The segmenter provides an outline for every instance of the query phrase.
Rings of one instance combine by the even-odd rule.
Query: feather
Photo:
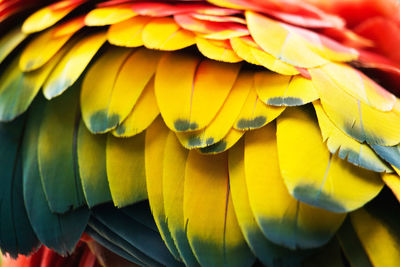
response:
[[[89,70],[83,81],[81,96],[81,104],[82,114],[85,124],[92,133],[103,133],[116,128],[129,114],[147,84],[154,74],[160,55],[159,53],[142,48],[137,50],[133,53],[129,50],[124,48],[114,48],[107,51]]]
[[[3,253],[8,253],[15,258],[20,254],[26,255],[39,246],[39,243],[30,223],[25,209],[23,196],[22,173],[21,145],[24,131],[24,127],[26,119],[25,116],[10,123],[0,123],[0,167],[1,175],[0,202],[0,248]]]
[[[188,14],[176,14],[174,17],[175,21],[183,28],[190,31],[201,34],[204,38],[211,39],[220,40],[224,40],[236,37],[245,36],[249,34],[248,30],[245,26],[238,23],[224,22],[221,23],[212,21],[206,21],[197,19],[193,17]]]
[[[383,111],[391,111],[393,108],[397,100],[395,96],[383,88],[360,72],[346,65],[330,63],[320,68],[323,72],[337,84],[337,86],[355,98],[372,107],[378,110]]]
[[[130,137],[140,133],[147,129],[160,113],[157,104],[154,89],[154,77],[148,82],[139,98],[135,104],[132,110],[124,121],[113,130],[112,134],[117,137]]]
[[[102,7],[94,9],[87,14],[85,18],[85,24],[88,26],[103,26],[118,23],[131,18],[137,15],[132,9],[130,4],[123,4],[107,7]]]
[[[2,63],[13,50],[17,47],[26,39],[27,35],[20,30],[20,27],[17,26],[17,27],[13,29],[6,34],[0,38],[0,63]]]
[[[159,108],[165,122],[170,129],[180,132],[198,130],[205,128],[214,118],[226,99],[237,77],[240,68],[240,64],[234,64],[222,63],[208,60],[204,60],[199,63],[198,59],[191,56],[171,54],[166,54],[160,61],[157,70],[155,80],[155,92]],[[209,95],[213,95],[212,99]]]
[[[326,142],[328,149],[332,154],[337,154],[340,158],[360,167],[377,172],[393,172],[375,153],[368,145],[360,143],[347,135],[335,126],[330,120],[323,109],[320,102],[313,102],[322,136],[323,142]]]
[[[112,44],[117,46],[132,47],[139,47],[144,45],[142,37],[142,33],[145,26],[149,23],[152,18],[145,16],[136,16],[132,18],[112,25],[108,29],[107,36],[108,42]]]
[[[71,38],[74,33],[72,33],[58,37],[53,37],[55,29],[49,29],[35,37],[23,50],[21,56],[19,60],[19,66],[20,70],[25,72],[30,71],[36,70],[46,64],[50,59],[54,57],[57,53],[67,42]]]
[[[299,34],[285,27],[284,24],[277,22],[259,14],[250,11],[246,11],[246,19],[249,30],[256,43],[265,51],[275,57],[291,65],[299,67],[308,68],[316,67],[328,63],[328,61],[317,53],[313,51],[308,42]]]
[[[225,40],[211,40],[207,39],[197,36],[196,39],[196,44],[199,51],[205,56],[211,59],[218,61],[226,62],[231,63],[236,63],[242,61],[242,60],[233,50],[231,46],[229,41]]]
[[[392,167],[395,169],[396,173],[397,174],[387,174],[389,173],[382,174],[382,179],[387,186],[391,189],[393,193],[400,202],[400,179],[398,175],[399,171],[396,167]]]
[[[339,227],[345,218],[345,214],[334,213],[326,210],[310,206],[296,199],[289,194],[284,182],[284,177],[285,171],[282,167],[282,162],[278,158],[278,152],[280,148],[279,131],[279,121],[277,134],[278,136],[278,143],[275,136],[276,129],[273,123],[258,130],[248,132],[245,137],[244,164],[246,181],[250,205],[256,220],[262,231],[267,238],[276,244],[282,245],[293,250],[297,248],[305,249],[318,247],[327,243]]]
[[[276,106],[297,106],[306,104],[316,100],[319,97],[311,81],[299,75],[297,76],[284,76],[268,72],[259,72],[254,75],[254,86],[261,101],[262,101],[266,104]]]
[[[166,142],[169,131],[162,121],[161,117],[158,117],[148,129],[147,128],[145,139],[145,160],[146,182],[148,198],[153,217],[163,240],[170,252],[176,259],[180,259],[180,255],[175,245],[168,227],[165,215],[163,191],[163,160]]]
[[[105,34],[100,32],[86,36],[77,42],[65,56],[61,60],[50,74],[43,87],[43,93],[46,98],[49,99],[53,98],[63,93],[68,88],[74,84],[82,74],[94,56],[103,44],[105,41]]]
[[[229,182],[227,162],[227,157],[226,153],[210,156],[203,156],[192,150],[189,153],[186,165],[184,188],[184,202],[183,211],[188,239],[194,253],[200,264],[206,266],[252,266],[254,258],[249,250],[240,230],[232,204],[232,200],[229,187]]]
[[[184,194],[185,172],[185,168],[188,155],[188,151],[181,146],[174,133],[170,131],[167,138],[164,150],[163,167],[162,179],[163,195],[165,215],[165,221],[167,222],[169,230],[176,246],[183,261],[188,266],[199,266],[190,246],[186,232],[186,227],[184,217]]]
[[[80,121],[77,137],[77,157],[81,181],[84,195],[89,208],[99,204],[107,202],[111,200],[111,195],[107,179],[106,160],[106,145],[107,137],[104,135],[94,135],[89,132],[83,122],[84,121]]]
[[[41,31],[50,27],[55,24],[77,7],[85,1],[72,1],[64,0],[64,1],[52,4],[37,11],[28,17],[24,22],[22,26],[23,32],[28,33],[32,33]]]
[[[285,107],[278,107],[267,105],[262,102],[257,94],[256,90],[254,86],[254,82],[251,81],[252,87],[248,96],[234,124],[234,128],[241,131],[246,130],[250,130],[260,128],[272,121],[282,113],[285,109]]]
[[[80,180],[79,173],[77,169],[76,140],[79,122],[78,103],[78,85],[51,102],[47,102],[43,114],[43,118],[40,125],[40,130],[38,140],[38,156],[39,168],[44,191],[51,211],[58,213],[64,213],[71,209],[75,209],[83,205],[85,202]]]
[[[264,51],[249,37],[238,37],[236,38],[231,38],[230,43],[233,49],[238,56],[242,58],[249,63],[256,65],[264,66],[265,68],[283,75],[294,75],[299,74],[299,71],[294,67],[284,62],[268,53]]]
[[[269,266],[273,266],[278,262],[284,266],[295,266],[300,265],[303,259],[314,251],[310,250],[291,250],[275,244],[267,239],[262,232],[254,217],[250,204],[248,191],[246,183],[244,160],[244,138],[233,147],[233,148],[229,150],[228,158],[229,168],[229,178],[233,204],[237,216],[238,222],[246,241],[253,252],[264,265]]]
[[[299,200],[314,206],[335,212],[345,212],[354,210],[361,207],[366,203],[372,199],[379,193],[383,186],[380,175],[355,166],[341,159],[336,155],[331,155],[323,141],[314,115],[308,110],[298,108],[294,108],[286,111],[277,121],[277,137],[280,167],[283,178],[290,194]],[[306,158],[308,164],[303,164]],[[357,188],[356,192],[353,188]]]
[[[118,255],[126,259],[131,262],[135,263],[139,265],[158,266],[162,267],[159,263],[153,260],[133,246],[122,237],[115,233],[103,224],[98,220],[92,216],[90,219],[86,232],[92,237],[100,244]]]
[[[178,50],[195,44],[195,35],[190,31],[180,28],[178,24],[171,18],[154,18],[144,26],[142,33],[142,39],[144,44],[147,48],[152,49],[168,51]]]
[[[344,132],[360,142],[366,142],[372,145],[381,145],[390,146],[400,144],[400,128],[396,127],[400,122],[400,116],[394,107],[392,111],[384,112],[377,109],[350,95],[329,76],[320,69],[309,69],[314,84],[320,97],[322,106],[331,121]]]
[[[397,266],[400,261],[400,254],[398,253],[399,241],[398,237],[400,232],[399,225],[399,217],[396,215],[399,214],[399,209],[397,201],[392,198],[388,201],[381,198],[376,200],[372,203],[363,208],[356,211],[350,215],[351,221],[358,238],[360,241],[373,266]]]
[[[91,215],[111,231],[118,235],[147,256],[154,259],[154,260],[162,265],[171,266],[181,266],[181,264],[175,260],[169,252],[158,233],[126,215],[121,211],[115,209],[111,205],[106,206],[101,206],[94,209]]]
[[[205,154],[215,154],[223,152],[229,150],[245,133],[244,131],[240,131],[233,128],[231,128],[228,133],[224,136],[224,138],[217,142],[212,145],[204,147],[198,149],[199,152]]]
[[[145,168],[145,134],[143,133],[130,138],[124,139],[116,138],[109,134],[107,138],[106,155],[107,175],[112,198],[115,206],[122,207],[138,202],[147,198]]]
[[[253,78],[251,73],[247,72],[241,72],[238,77],[222,107],[216,116],[207,127],[200,131],[188,132],[178,132],[177,136],[179,140],[184,147],[189,149],[196,148],[200,148],[213,145],[221,141],[230,131],[250,91]]]
[[[336,235],[337,238],[347,259],[348,259],[351,266],[360,266],[371,267],[373,266],[360,241],[352,225],[349,216],[344,222],[339,230]]]
[[[40,123],[43,117],[43,113],[45,105],[43,98],[39,98],[34,104],[29,113],[28,122],[26,127],[22,150],[23,154],[23,194],[27,213],[31,224],[40,242],[62,255],[72,254],[86,226],[89,219],[89,212],[87,208],[83,207],[76,210],[61,214],[54,213],[50,210],[42,185],[38,162],[38,141],[40,130]]]
[[[20,57],[16,57],[6,69],[0,77],[0,120],[5,121],[13,120],[27,110],[33,100],[55,66],[68,48],[64,48],[55,55],[52,59],[39,69],[31,72],[25,73],[20,70],[18,66],[18,62]]]

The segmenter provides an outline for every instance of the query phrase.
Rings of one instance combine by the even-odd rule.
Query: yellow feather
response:
[[[190,132],[182,132],[176,133],[182,145],[189,149],[209,146],[217,143],[223,139],[231,129],[250,91],[253,77],[251,73],[247,72],[241,72],[238,77],[233,87],[221,109],[211,123],[207,127],[200,131]]]
[[[301,254],[297,256],[297,252],[275,244],[268,240],[264,235],[257,223],[250,205],[248,191],[246,182],[244,160],[244,138],[228,151],[229,173],[229,178],[232,197],[234,207],[240,227],[245,238],[251,249],[261,262],[267,266],[273,266],[274,262],[286,262],[299,264],[301,260]]]
[[[223,152],[231,148],[245,133],[244,131],[240,131],[233,128],[230,129],[230,130],[223,139],[222,139],[218,142],[210,146],[199,148],[199,152],[206,154],[214,154]]]
[[[53,25],[59,21],[77,7],[80,3],[76,4],[70,4],[68,7],[60,8],[45,7],[37,11],[28,17],[24,22],[22,26],[22,31],[26,33],[32,33],[41,31]]]
[[[195,44],[195,35],[190,31],[183,29],[175,22],[173,18],[163,17],[165,18],[156,18],[152,20],[143,28],[142,37],[143,42],[146,47],[150,49],[154,49],[168,51],[178,50]]]
[[[383,186],[380,175],[355,166],[341,159],[336,155],[330,154],[326,146],[323,142],[315,117],[311,110],[307,110],[298,108],[291,108],[278,118],[277,122],[277,135],[280,169],[286,185],[290,194],[296,198],[311,205],[336,212],[343,212],[355,210],[374,198],[379,193]]]
[[[106,163],[106,143],[107,137],[104,135],[94,135],[89,132],[83,122],[84,121],[80,121],[77,139],[77,157],[79,169],[79,174],[81,179],[84,196],[89,207],[92,207],[99,204],[112,201],[107,178]]]
[[[197,47],[202,54],[207,57],[214,60],[226,62],[231,63],[236,63],[242,61],[242,58],[238,57],[238,55],[234,52],[230,46],[229,42],[225,41],[217,40],[210,40],[197,36],[196,39],[196,43]]]
[[[285,109],[285,107],[280,107],[270,106],[263,103],[260,99],[254,87],[254,82],[252,82],[252,87],[248,96],[234,125],[234,128],[238,130],[245,130],[256,129],[261,127],[267,124],[273,120],[281,114]]]
[[[254,75],[255,81],[255,87],[259,97],[266,104],[277,106],[295,106],[307,104],[319,98],[319,97],[311,81],[301,76],[285,76],[269,72],[259,72]]]
[[[58,37],[53,37],[54,29],[50,29],[43,33],[42,33],[30,42],[24,49],[21,56],[19,63],[19,68],[23,71],[32,71],[40,68],[52,58],[64,45],[71,37],[74,34],[72,33]]]
[[[200,63],[198,58],[186,55],[179,54],[167,54],[161,60],[156,73],[155,84],[155,92],[159,108],[164,120],[169,128],[176,131],[190,131],[203,129],[211,122],[223,104],[229,93],[234,83],[239,72],[240,64],[231,64],[205,60]]]
[[[343,132],[334,125],[327,116],[319,101],[313,103],[318,118],[318,122],[321,130],[323,141],[327,144],[329,151],[333,154],[337,154],[341,159],[346,160],[354,164],[376,172],[392,172],[390,168],[382,161],[368,145],[360,143]]]
[[[398,231],[392,231],[391,227],[384,220],[370,213],[365,208],[356,211],[350,215],[351,221],[359,239],[369,258],[373,265],[374,266],[397,267],[400,261],[400,254],[398,250],[400,243],[397,238],[398,234]],[[392,213],[386,215],[396,215]],[[398,228],[398,225],[394,226]]]
[[[382,174],[382,179],[387,186],[391,189],[393,193],[400,202],[400,181],[399,172],[400,172],[396,167],[392,167],[395,169],[396,173],[397,174],[390,174],[386,173]]]
[[[361,101],[370,106],[382,111],[388,111],[392,110],[395,104],[396,100],[395,96],[378,85],[373,81],[358,71],[349,66],[342,64],[337,64],[331,63],[321,67],[320,69],[335,82],[337,86],[355,98]]]
[[[82,88],[81,97],[81,106],[83,118],[85,123],[92,132],[105,132],[113,129],[125,119],[127,118],[133,107],[147,84],[154,74],[160,56],[160,52],[148,50],[144,48],[139,49],[130,54],[131,50],[122,48],[113,48],[101,57],[91,68],[85,77]]]
[[[250,11],[246,11],[246,19],[249,30],[256,43],[268,53],[277,58],[278,58],[287,63],[299,67],[310,68],[322,65],[328,63],[328,61],[313,51],[306,40],[298,34],[290,31],[287,29],[280,23],[261,15]]]
[[[20,28],[18,26],[14,29],[13,29],[6,34],[3,35],[0,39],[0,62],[1,64],[5,58],[22,42],[27,36],[27,34],[23,33]]]
[[[101,26],[113,24],[129,19],[137,15],[136,14],[129,5],[122,5],[118,6],[114,6],[99,8],[93,10],[88,13],[85,18],[85,24],[89,26]]]
[[[194,256],[188,241],[186,234],[186,228],[183,211],[184,195],[185,169],[187,157],[189,151],[182,147],[176,137],[174,132],[170,131],[165,146],[163,164],[163,181],[162,179],[165,217],[169,230],[182,259],[187,266],[197,266],[198,262]]]
[[[164,151],[169,131],[159,116],[147,130],[145,134],[145,165],[146,181],[148,198],[153,217],[158,228],[161,236],[169,250],[176,259],[180,259],[180,255],[175,245],[167,225],[164,208],[163,185],[163,165]]]
[[[46,98],[50,99],[61,94],[69,87],[76,82],[91,60],[106,40],[104,33],[97,33],[85,37],[76,43],[68,53],[62,58],[46,81],[43,87],[43,92]]]
[[[193,150],[189,152],[186,167],[184,189],[184,215],[188,239],[195,255],[201,265],[208,266],[251,266],[253,258],[246,244],[236,219],[229,188],[227,158],[225,153],[212,156],[203,156]]]
[[[126,119],[112,131],[112,134],[117,137],[130,137],[140,133],[146,129],[156,118],[159,114],[159,110],[157,104],[154,91],[154,76],[147,84],[143,91],[132,110]]]
[[[248,62],[252,64],[259,65],[263,66],[270,70],[278,73],[284,75],[294,75],[299,74],[299,71],[294,67],[284,62],[261,50],[257,45],[239,37],[230,39],[230,42],[234,51],[236,52],[238,56],[242,58]]]
[[[145,167],[145,135],[143,133],[131,138],[116,138],[108,134],[106,150],[107,172],[108,180],[113,201],[115,206],[122,207],[139,202],[147,198]]]
[[[246,180],[250,205],[258,224],[268,239],[276,243],[292,249],[298,248],[309,248],[318,247],[328,242],[344,220],[346,214],[338,214],[310,206],[297,200],[290,195],[284,183],[281,173],[285,174],[285,170],[280,168],[278,158],[278,148],[275,134],[276,130],[274,123],[255,131],[249,131],[245,137],[245,148],[244,159]]]
[[[386,112],[380,111],[375,108],[352,96],[346,92],[328,75],[319,69],[310,69],[312,80],[320,96],[322,107],[332,122],[347,134],[361,142],[365,141],[370,144],[393,146],[400,143],[400,128],[396,126],[400,124],[400,114],[397,113],[394,107],[392,111]]]
[[[145,16],[137,16],[130,19],[111,25],[107,33],[107,38],[110,43],[117,46],[134,47],[138,47],[144,45],[142,38],[142,32],[147,23],[153,18]]]

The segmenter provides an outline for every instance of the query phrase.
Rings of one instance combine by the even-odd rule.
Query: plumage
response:
[[[398,216],[400,152],[399,55],[400,5],[394,0],[304,0],[195,0],[136,1],[132,0],[64,0],[60,1],[28,0],[0,0],[0,170],[0,192],[0,248],[8,266],[146,266],[397,266],[400,262],[398,245],[400,220]]]

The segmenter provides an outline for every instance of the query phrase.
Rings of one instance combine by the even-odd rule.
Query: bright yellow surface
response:
[[[342,212],[351,211],[360,207],[373,198],[379,193],[383,185],[379,174],[374,172],[370,172],[340,159],[337,155],[331,155],[326,146],[323,142],[317,122],[311,110],[306,110],[298,108],[289,108],[277,119],[277,138],[280,169],[286,185],[291,195],[314,206],[324,208],[336,212]]]
[[[185,232],[185,223],[183,210],[185,173],[186,162],[189,151],[182,147],[176,137],[174,132],[170,131],[166,142],[163,163],[163,178],[162,182],[163,188],[163,193],[165,216],[169,230],[183,261],[189,266],[194,266],[199,265],[192,252]]]
[[[389,112],[380,111],[366,104],[359,99],[355,98],[349,94],[341,87],[329,76],[319,69],[310,69],[312,80],[320,96],[323,109],[334,124],[347,134],[361,142],[367,141],[370,144],[375,144],[389,146],[397,145],[400,141],[400,115],[395,112],[395,109]]]
[[[296,68],[282,61],[263,51],[256,47],[258,45],[247,42],[239,37],[230,39],[230,42],[234,51],[236,52],[238,56],[242,58],[248,62],[252,64],[259,65],[263,66],[270,70],[278,73],[284,75],[295,75],[299,73]]]
[[[356,165],[378,172],[391,172],[390,168],[384,163],[368,145],[359,143],[358,141],[348,136],[334,125],[330,120],[323,109],[319,101],[313,103],[318,119],[319,126],[322,134],[323,142],[325,142],[329,150],[332,154],[339,153],[339,157]]]
[[[46,81],[43,87],[43,92],[46,98],[50,99],[57,96],[74,83],[78,79],[100,47],[102,46],[106,39],[105,34],[100,32],[95,34],[89,35],[83,38],[71,48],[56,66]]]
[[[196,43],[197,47],[202,54],[207,57],[214,60],[232,63],[236,63],[242,61],[242,57],[241,59],[232,49],[228,41],[215,40],[211,40],[207,39],[197,36],[196,39]]]
[[[250,11],[246,11],[246,19],[248,27],[252,36],[258,45],[273,56],[289,64],[300,67],[309,68],[316,67],[328,63],[328,61],[313,51],[306,40],[296,33],[287,29],[280,23],[256,13]]]
[[[180,259],[179,253],[175,245],[168,228],[165,216],[163,192],[163,161],[165,145],[169,131],[162,121],[161,117],[158,117],[146,131],[145,135],[145,164],[146,182],[148,198],[153,217],[158,228],[161,236],[170,252],[171,252],[176,259]]]
[[[337,85],[339,87],[355,98],[370,106],[382,111],[388,111],[392,110],[396,100],[395,96],[378,85],[373,81],[365,76],[358,71],[349,66],[342,64],[336,64],[332,63],[321,67],[321,70],[334,81]]]
[[[54,30],[50,29],[34,38],[24,49],[21,56],[19,64],[19,68],[23,71],[30,71],[35,70],[41,67],[51,59],[64,45],[67,41],[71,38],[72,34],[61,36],[62,37],[53,38],[53,34]]]
[[[36,32],[41,31],[55,24],[56,23],[72,11],[77,5],[75,4],[65,8],[56,9],[49,7],[42,8],[31,15],[25,20],[22,26],[23,32],[28,33],[32,33]]]
[[[211,145],[218,142],[227,135],[227,134],[231,129],[250,91],[253,77],[251,73],[245,72],[241,72],[238,77],[224,104],[216,116],[208,126],[201,131],[177,133],[177,135],[182,145],[188,148],[199,147],[203,147],[207,145]]]
[[[121,67],[132,52],[132,50],[120,48],[111,48],[105,52],[102,57],[93,64],[85,76],[82,86],[80,99],[81,103],[81,109],[83,120],[90,131],[98,133],[105,132],[116,127],[121,120],[118,113],[114,114],[110,113],[110,104],[116,83],[117,78],[121,70]],[[129,113],[130,109],[126,108],[127,103],[132,101],[126,101],[126,105],[121,105],[125,112],[126,117]],[[113,115],[117,118],[111,121]],[[125,88],[121,88],[121,92],[123,92]]]
[[[393,235],[387,225],[382,221],[366,211],[365,209],[360,209],[350,215],[351,221],[360,241],[366,252],[370,260],[374,266],[397,267],[400,261],[400,257],[399,248],[400,244],[395,235]]]
[[[147,198],[145,167],[145,135],[143,133],[131,138],[116,138],[111,135],[108,135],[106,148],[107,174],[112,198],[115,206],[122,207],[136,203]]]
[[[163,17],[165,18],[156,18],[147,23],[143,30],[142,35],[142,39],[144,44],[147,48],[152,49],[168,51],[172,51],[181,49],[195,44],[195,35],[190,31],[183,29],[175,22],[173,18]]]
[[[154,75],[153,78],[148,82],[143,91],[132,110],[129,114],[127,118],[115,129],[112,132],[113,135],[119,137],[129,137],[140,133],[146,129],[154,120],[159,114],[159,109],[156,100],[154,90]]]
[[[299,75],[297,76],[286,76],[264,71],[266,72],[257,72],[255,75],[255,87],[260,98],[264,103],[272,105],[284,106],[287,105],[303,105],[318,99],[319,97],[311,81]]]
[[[120,6],[116,6],[106,7],[94,9],[87,14],[85,18],[85,24],[89,26],[101,26],[113,24],[129,19],[137,14],[127,5],[122,5]]]
[[[192,92],[193,82],[198,64],[200,59],[196,57],[177,53],[168,53],[163,56],[160,61],[156,72],[155,81],[155,93],[158,105],[163,118],[166,124],[170,129],[177,130],[174,124],[178,120],[187,120],[190,116],[190,112]]]
[[[190,244],[200,264],[207,266],[243,266],[247,254],[250,258],[250,252],[247,247],[236,219],[229,190],[228,170],[226,153],[210,156],[203,156],[192,150],[189,154],[186,166],[184,189],[184,217],[187,224],[187,233]]]
[[[261,127],[265,125],[273,120],[281,114],[285,109],[285,107],[276,107],[267,105],[262,102],[258,96],[253,84],[252,82],[252,87],[248,96],[234,125],[234,128],[238,130],[243,130],[256,129]]]
[[[111,25],[107,33],[107,38],[110,43],[117,46],[134,47],[138,47],[144,45],[142,38],[142,32],[147,23],[151,20],[151,17],[143,16],[137,16],[130,19]]]
[[[244,159],[246,180],[250,205],[258,224],[261,228],[269,240],[293,249],[297,247],[308,248],[313,247],[317,247],[327,242],[340,226],[345,217],[345,214],[338,214],[310,206],[297,200],[290,195],[283,181],[278,160],[278,149],[275,134],[275,124],[273,123],[255,131],[251,131],[246,134],[245,143]]]

